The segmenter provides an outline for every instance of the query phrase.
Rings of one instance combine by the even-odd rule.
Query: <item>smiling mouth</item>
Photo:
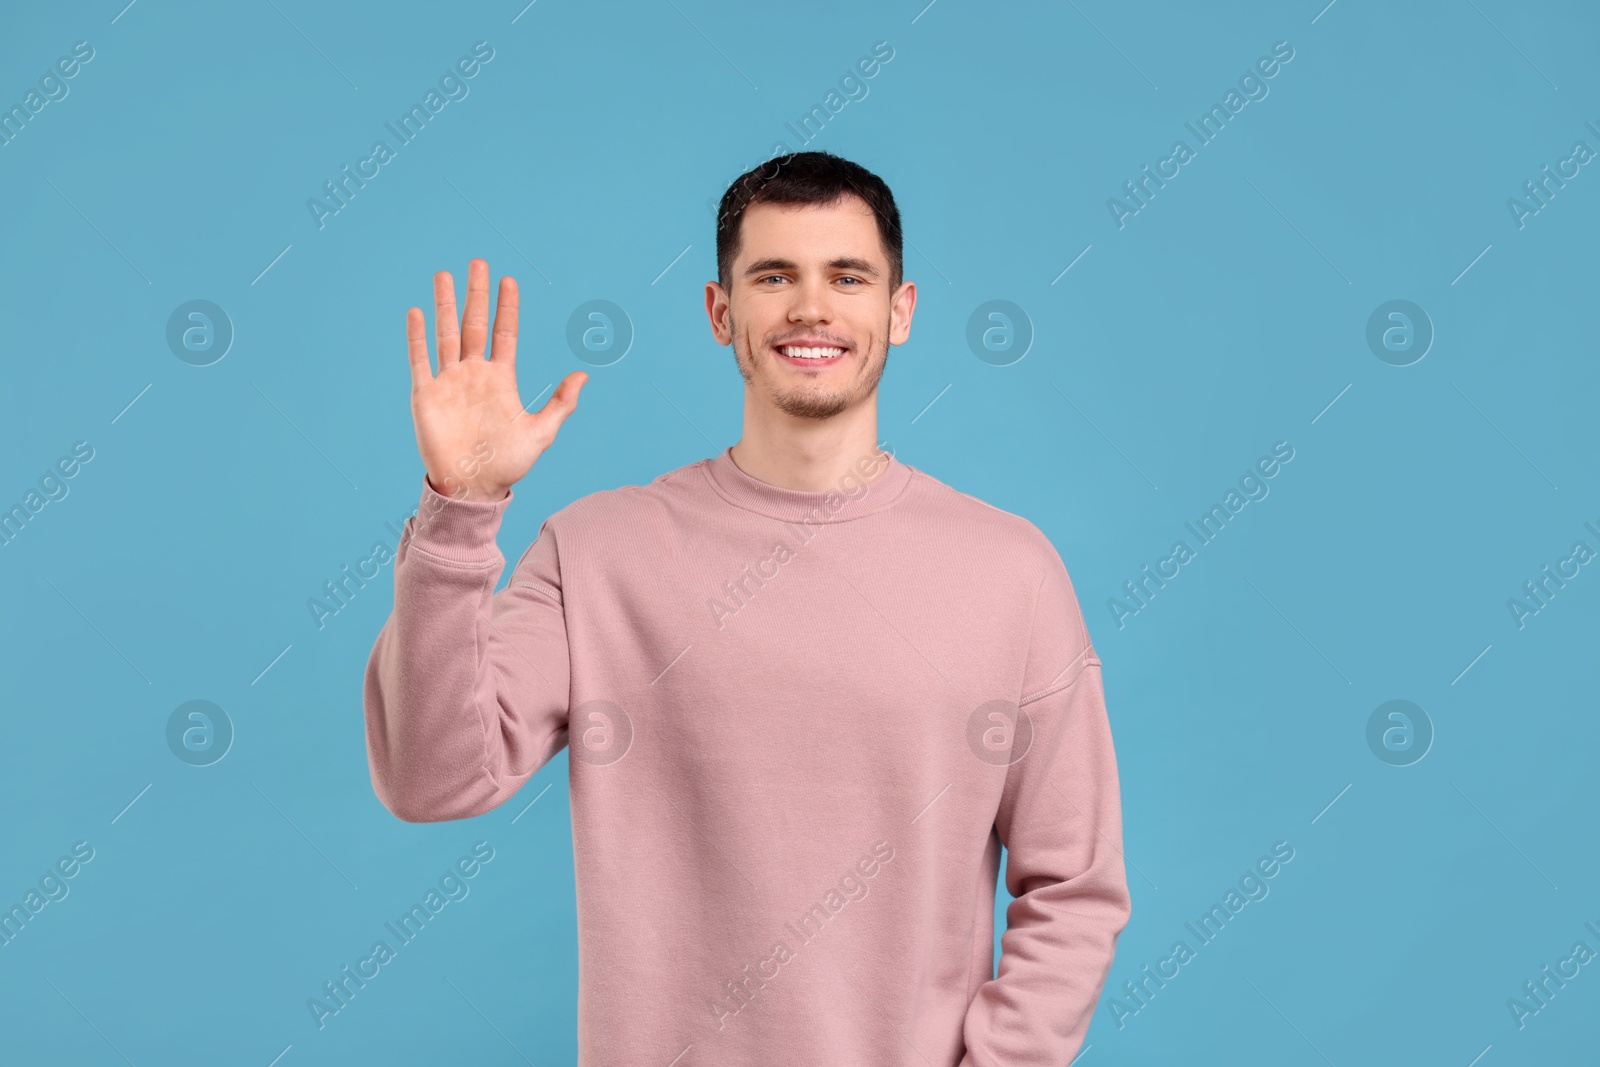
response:
[[[772,349],[786,362],[796,366],[813,367],[820,367],[832,365],[843,358],[848,350],[842,347],[831,346],[779,345]]]

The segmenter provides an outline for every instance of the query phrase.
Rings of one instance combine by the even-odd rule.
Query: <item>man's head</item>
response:
[[[915,301],[915,283],[904,282],[900,217],[891,192],[880,178],[856,164],[824,152],[804,152],[774,158],[736,179],[723,196],[717,224],[718,281],[706,285],[707,310],[717,342],[731,346],[752,400],[795,419],[824,420],[873,400],[891,346],[907,340]],[[806,358],[823,349],[825,358]]]

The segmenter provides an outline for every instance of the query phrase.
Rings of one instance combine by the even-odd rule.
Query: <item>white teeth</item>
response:
[[[786,355],[797,358],[814,359],[829,358],[843,354],[846,349],[835,347],[811,347],[783,346],[778,350]]]

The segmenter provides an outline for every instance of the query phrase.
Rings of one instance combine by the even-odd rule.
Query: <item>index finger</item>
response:
[[[519,317],[517,282],[512,276],[504,275],[501,280],[498,293],[492,338],[490,360],[497,362],[502,362],[514,368]]]

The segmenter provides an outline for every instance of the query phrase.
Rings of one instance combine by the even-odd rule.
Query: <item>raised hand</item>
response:
[[[434,276],[438,373],[430,373],[424,313],[415,306],[407,311],[408,355],[412,381],[411,404],[419,451],[434,491],[456,499],[497,501],[505,498],[510,487],[524,476],[552,442],[565,418],[574,410],[587,374],[577,370],[566,376],[539,412],[526,412],[516,390],[515,355],[518,324],[518,288],[509,274],[500,283],[489,359],[483,359],[488,323],[488,264],[477,257],[469,262],[467,300],[458,325],[453,276],[442,270]]]

